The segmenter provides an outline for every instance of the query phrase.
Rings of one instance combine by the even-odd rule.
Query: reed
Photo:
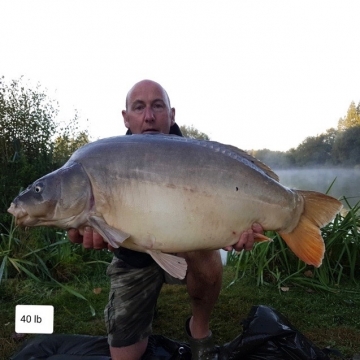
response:
[[[359,281],[360,257],[360,202],[351,208],[345,197],[344,200],[350,209],[336,215],[333,221],[321,229],[326,249],[322,265],[318,269],[307,265],[295,256],[278,234],[271,232],[265,234],[274,240],[271,242],[255,244],[253,250],[239,253],[233,252],[228,254],[227,264],[236,267],[235,276],[232,284],[244,276],[251,276],[255,278],[257,285],[274,284],[280,288],[292,284],[331,291],[335,291],[342,285],[352,283],[356,286],[360,285]]]
[[[70,243],[65,232],[47,228],[43,229],[32,229],[28,231],[18,228],[14,224],[13,219],[9,228],[0,223],[2,231],[0,234],[0,288],[4,283],[10,279],[17,279],[21,280],[30,279],[38,283],[43,284],[49,287],[61,288],[76,297],[83,300],[88,303],[91,314],[96,312],[87,297],[80,293],[74,286],[68,285],[69,281],[76,282],[80,282],[78,276],[88,273],[104,272],[111,259],[112,255],[108,251],[88,250],[83,249],[81,245]]]

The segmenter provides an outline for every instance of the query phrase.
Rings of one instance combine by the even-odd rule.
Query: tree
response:
[[[340,165],[349,166],[360,165],[360,125],[356,126],[353,126],[339,133],[336,139],[334,144],[332,153],[335,164]]]
[[[47,157],[51,148],[52,138],[56,129],[56,124],[54,120],[58,113],[57,103],[48,99],[44,91],[41,90],[38,84],[35,90],[25,88],[22,83],[22,77],[18,80],[13,80],[8,86],[4,81],[4,76],[0,80],[0,149],[1,157],[0,162],[1,166],[20,159],[24,157],[33,163],[33,168],[40,169]]]
[[[5,83],[4,77],[0,77],[0,84],[0,195],[2,192],[0,207],[1,205],[0,213],[5,213],[11,201],[18,192],[38,177],[52,170],[51,165],[51,160],[52,138],[56,129],[56,124],[54,120],[58,112],[57,103],[49,99],[44,91],[37,85],[35,89],[26,88],[23,84],[23,79],[15,80],[11,81],[10,84]]]
[[[354,126],[359,126],[360,124],[360,102],[357,108],[354,103],[356,102],[352,101],[348,109],[347,114],[345,118],[340,118],[338,124],[338,130],[343,131],[350,128]]]
[[[179,127],[184,137],[201,140],[210,140],[210,137],[206,134],[202,132],[195,128],[194,127],[193,125],[189,126],[183,125]]]
[[[295,161],[296,166],[308,166],[323,165],[327,165],[331,164],[332,160],[331,156],[333,144],[335,139],[335,129],[329,129],[324,135],[324,133],[314,137],[308,137],[298,146],[293,154]]]
[[[38,84],[33,90],[25,85],[22,77],[18,80],[12,80],[8,85],[2,76],[0,82],[0,214],[5,214],[10,202],[20,190],[38,178],[58,167],[68,155],[68,151],[61,153],[65,148],[64,143],[68,142],[72,145],[66,148],[74,151],[76,146],[88,141],[87,132],[83,132],[77,135],[73,130],[77,128],[77,113],[73,120],[61,130],[56,120],[59,110],[58,103],[48,97],[45,91]],[[63,143],[62,148],[56,145]],[[56,134],[58,140],[55,142]]]
[[[58,167],[65,163],[72,154],[74,152],[80,147],[84,145],[89,142],[89,135],[87,130],[78,131],[78,113],[79,112],[75,111],[75,115],[73,119],[61,129],[61,134],[56,138],[54,142],[53,155],[53,162]]]

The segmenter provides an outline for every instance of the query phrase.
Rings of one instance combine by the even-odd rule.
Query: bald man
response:
[[[137,252],[120,247],[114,250],[114,257],[106,272],[111,280],[111,289],[109,297],[109,302],[105,309],[105,317],[112,360],[139,360],[145,352],[148,342],[148,338],[152,331],[152,324],[156,303],[163,283],[179,283],[179,280],[172,278],[157,265],[148,254]],[[186,322],[185,326],[192,352],[192,358],[201,360],[210,359],[219,359],[219,348],[215,346],[209,325],[211,313],[220,293],[222,278],[222,265],[220,251],[196,251],[176,254],[185,258],[188,266],[186,279],[182,282],[186,284],[191,303],[192,315]],[[127,135],[136,134],[161,133],[182,136],[181,131],[175,121],[175,108],[171,107],[168,94],[160,84],[150,80],[144,80],[137,83],[131,88],[126,97],[126,110],[121,111],[127,131]],[[81,243],[86,248],[101,249],[108,246],[99,235],[90,228],[81,231],[74,229],[69,230],[68,234],[71,241]],[[226,250],[250,250],[253,246],[255,234],[263,232],[261,226],[254,224],[253,228],[243,233],[238,242],[232,247],[227,247]]]

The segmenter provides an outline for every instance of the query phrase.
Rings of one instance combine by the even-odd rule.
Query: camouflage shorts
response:
[[[155,263],[144,268],[136,268],[115,257],[107,270],[107,274],[110,278],[111,282],[111,288],[109,296],[109,301],[104,311],[109,345],[113,347],[119,347],[128,346],[140,341],[150,335],[152,331],[152,322],[156,304],[163,282],[176,284],[183,283],[176,279],[171,278]]]

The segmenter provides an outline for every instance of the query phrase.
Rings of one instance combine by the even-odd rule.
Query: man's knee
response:
[[[114,347],[110,346],[110,351],[112,360],[140,360],[146,350],[148,342],[148,338],[146,338],[139,342],[125,347]]]
[[[184,253],[181,255],[186,259],[188,266],[188,272],[194,272],[195,276],[197,273],[199,276],[202,274],[206,276],[208,274],[211,276],[216,276],[217,274],[221,275],[222,271],[222,262],[220,252],[219,250],[209,250],[207,251],[204,250],[200,251],[196,251]]]

